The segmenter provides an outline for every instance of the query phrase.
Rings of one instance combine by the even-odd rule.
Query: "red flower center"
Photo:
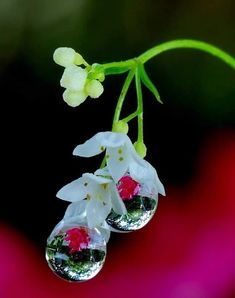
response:
[[[90,241],[90,237],[87,232],[84,228],[71,228],[73,229],[67,230],[66,235],[67,235],[64,239],[70,243],[68,245],[70,249],[70,253],[74,253],[75,252],[83,250],[81,249],[87,248]]]
[[[117,189],[118,187],[119,194],[123,201],[124,200],[129,200],[133,198],[133,196],[134,196],[139,192],[140,188],[140,184],[134,180],[129,176],[124,176],[119,180],[118,184]]]

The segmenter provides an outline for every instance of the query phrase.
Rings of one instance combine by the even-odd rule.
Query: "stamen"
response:
[[[122,154],[123,151],[120,147],[118,150],[118,154]]]

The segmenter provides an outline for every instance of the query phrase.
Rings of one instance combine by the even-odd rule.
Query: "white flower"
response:
[[[113,207],[116,213],[121,214],[126,213],[126,209],[124,204],[121,199],[112,180],[94,175],[95,174],[85,173],[82,177],[66,185],[57,193],[57,197],[61,199],[66,201],[73,202],[65,215],[65,217],[73,218],[77,216],[80,221],[86,216],[88,227],[91,228],[101,225],[105,220]]]
[[[90,157],[102,153],[106,148],[106,157],[107,169],[100,170],[95,174],[112,177],[116,184],[127,172],[135,180],[143,186],[140,195],[146,195],[150,197],[157,197],[158,193],[165,195],[165,191],[163,186],[158,177],[156,170],[145,160],[138,155],[128,136],[124,133],[108,132],[99,132],[83,144],[76,147],[73,152],[74,155],[85,157]],[[107,175],[107,170],[111,174]]]

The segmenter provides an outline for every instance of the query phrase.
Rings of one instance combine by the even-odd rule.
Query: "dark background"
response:
[[[235,2],[231,0],[220,0],[176,1],[164,0],[126,1],[64,0],[36,1],[0,0],[0,54],[2,134],[2,148],[6,151],[3,156],[4,193],[1,200],[2,222],[13,227],[36,244],[43,253],[47,235],[63,215],[67,203],[61,201],[55,197],[56,192],[65,184],[78,177],[84,172],[92,172],[99,167],[101,158],[84,159],[72,156],[72,151],[76,145],[83,142],[98,131],[110,130],[115,104],[125,76],[106,77],[104,84],[105,91],[99,99],[87,101],[79,107],[74,109],[66,105],[62,99],[62,88],[58,85],[63,69],[54,63],[52,59],[53,51],[60,46],[66,46],[74,48],[90,62],[102,63],[122,60],[137,56],[149,48],[164,41],[181,38],[199,39],[216,45],[235,56]],[[230,131],[234,137],[235,121],[235,72],[222,62],[207,54],[192,50],[178,50],[165,53],[152,60],[146,65],[149,75],[158,88],[164,104],[158,104],[147,90],[144,90],[145,126],[145,141],[148,148],[147,160],[155,166],[165,187],[183,187],[192,181],[196,175],[199,150],[211,134],[220,131]],[[133,87],[127,95],[126,111],[134,111],[135,93]],[[135,128],[132,124],[130,134],[134,143],[136,135]],[[188,198],[181,197],[181,204],[185,203]]]

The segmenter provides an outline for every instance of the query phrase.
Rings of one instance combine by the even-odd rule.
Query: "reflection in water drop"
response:
[[[116,214],[113,210],[107,217],[106,221],[114,230],[126,232],[131,231],[137,230],[141,228],[147,224],[153,216],[156,210],[157,206],[157,200],[151,198],[139,196],[135,196],[130,200],[125,200],[124,203],[127,209],[127,214],[123,215]]]
[[[106,255],[106,244],[103,237],[97,229],[91,229],[82,226],[70,227],[66,226],[63,222],[60,226],[55,228],[47,240],[46,257],[49,266],[55,274],[68,281],[75,281],[75,282],[88,280],[94,277],[101,269],[104,263]]]

